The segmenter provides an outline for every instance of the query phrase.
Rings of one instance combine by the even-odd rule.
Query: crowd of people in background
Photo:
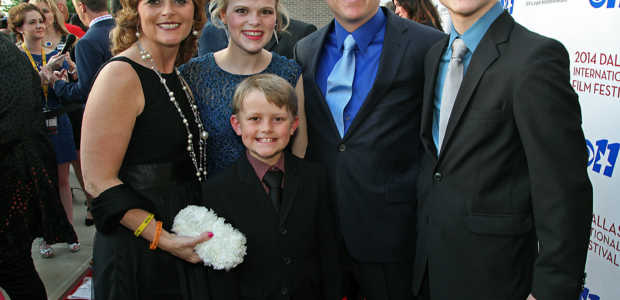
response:
[[[322,28],[292,18],[280,0],[71,0],[77,14],[70,16],[66,0],[31,0],[11,7],[6,18],[8,34],[0,34],[0,230],[0,284],[13,299],[47,299],[44,287],[34,267],[30,251],[33,240],[40,236],[39,253],[47,259],[55,255],[51,244],[66,243],[72,252],[81,250],[75,231],[69,174],[71,164],[87,200],[86,226],[96,225],[93,258],[93,293],[96,299],[186,299],[401,300],[496,299],[519,300],[576,299],[582,287],[592,205],[592,189],[586,173],[587,158],[578,100],[569,84],[568,56],[562,44],[522,28],[495,0],[440,0],[450,14],[449,28],[444,28],[435,5],[429,0],[394,0],[385,8],[376,0],[325,0],[335,19]],[[241,266],[225,271],[205,267],[194,248],[213,239],[227,239],[208,231],[193,237],[177,235],[172,229],[176,213],[190,204],[209,207],[246,235],[248,251]]]

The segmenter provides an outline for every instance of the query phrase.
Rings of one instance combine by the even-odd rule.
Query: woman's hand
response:
[[[53,71],[47,68],[42,68],[39,74],[41,81],[42,85],[48,85],[52,79],[53,77]]]
[[[48,68],[51,70],[58,70],[62,68],[62,65],[63,63],[66,59],[67,55],[65,54],[58,53],[50,58],[46,65],[46,68]]]
[[[201,261],[201,259],[194,250],[195,246],[200,243],[207,241],[212,238],[213,234],[211,232],[207,232],[203,233],[197,237],[178,236],[178,235],[172,233],[162,232],[159,244],[159,248],[190,263],[197,263]]]

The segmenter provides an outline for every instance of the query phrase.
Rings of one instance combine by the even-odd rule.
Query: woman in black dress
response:
[[[205,178],[204,152],[206,137],[195,102],[187,86],[176,70],[176,66],[190,59],[196,48],[196,29],[201,29],[204,22],[204,8],[201,0],[121,0],[123,9],[116,13],[116,27],[112,33],[112,52],[115,56],[102,68],[93,85],[85,110],[82,134],[82,165],[87,190],[93,197],[93,214],[97,231],[94,248],[94,292],[96,299],[209,299],[206,277],[206,269],[193,249],[196,244],[208,240],[212,234],[204,233],[197,238],[182,237],[169,232],[177,212],[189,204],[197,204],[200,200],[199,182]]]
[[[0,34],[0,202],[0,284],[13,300],[26,299],[47,299],[45,289],[35,269],[31,256],[31,248],[34,237],[41,236],[53,243],[77,238],[62,208],[57,189],[56,164],[54,152],[45,128],[41,100],[41,83],[39,77],[23,54],[4,36]]]
[[[62,106],[57,96],[47,82],[47,76],[42,74],[50,73],[50,66],[62,67],[64,71],[68,66],[62,57],[58,56],[56,49],[51,52],[45,50],[43,43],[46,27],[44,13],[37,6],[27,3],[22,3],[11,8],[9,26],[16,36],[19,43],[18,47],[22,52],[24,57],[28,59],[32,68],[40,74],[42,83],[39,87],[41,91],[41,103],[49,118],[49,124],[53,124],[48,131],[48,137],[51,141],[56,155],[58,191],[69,223],[72,223],[72,211],[69,181],[69,162],[75,159],[76,153],[73,141],[71,124],[66,114],[61,112]],[[50,245],[56,242],[44,237],[39,246],[41,255],[46,258],[52,257],[54,252]],[[69,249],[73,252],[79,251],[80,245],[72,228],[72,238],[64,241],[69,244]]]

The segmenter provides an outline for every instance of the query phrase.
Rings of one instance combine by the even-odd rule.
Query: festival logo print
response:
[[[612,178],[620,149],[620,143],[612,143],[607,139],[601,139],[593,143],[590,140],[586,139],[586,143],[589,157],[588,160],[588,168],[591,167],[592,171],[607,177]]]
[[[616,5],[616,0],[589,0],[590,3],[592,7],[596,8],[600,8],[606,5],[606,8],[613,8],[620,7],[620,5]],[[620,1],[617,2],[620,3]],[[501,0],[503,1],[505,0]]]
[[[514,0],[501,0],[503,8],[512,15],[514,6]]]
[[[591,291],[586,287],[585,287],[582,292],[578,300],[601,300],[601,297],[595,294],[591,293]]]

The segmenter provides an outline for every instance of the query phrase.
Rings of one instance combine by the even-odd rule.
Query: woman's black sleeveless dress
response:
[[[170,231],[174,218],[178,211],[190,204],[200,204],[200,186],[187,151],[187,133],[179,115],[154,71],[124,57],[116,57],[109,61],[124,61],[131,65],[139,77],[144,95],[145,103],[143,112],[137,117],[129,144],[118,177],[152,205],[156,219],[162,221],[164,229]],[[136,238],[130,230],[120,224],[110,233],[97,232],[95,239],[94,255],[94,292],[97,299],[209,299],[206,277],[206,268],[202,263],[190,264],[162,250],[149,250],[149,242],[142,238]],[[196,124],[179,80],[176,74],[162,74],[189,122],[193,135],[198,136]]]

